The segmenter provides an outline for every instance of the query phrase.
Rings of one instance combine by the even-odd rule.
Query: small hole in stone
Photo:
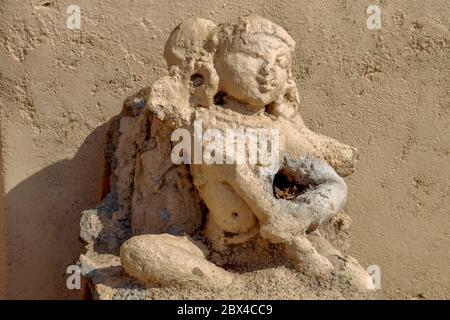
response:
[[[282,168],[277,173],[274,178],[273,185],[273,190],[275,198],[278,199],[282,198],[283,199],[289,200],[293,199],[299,195],[303,193],[312,187],[308,182],[304,181],[299,181],[295,174],[288,169]]]
[[[214,104],[217,105],[221,105],[221,106],[225,104],[224,99],[224,97],[227,95],[222,91],[218,92],[214,97]]]
[[[201,269],[200,269],[196,267],[194,269],[193,267],[192,273],[197,276],[204,276],[204,274]]]
[[[233,212],[232,214],[233,218],[236,218],[240,215],[236,212]]]
[[[306,231],[306,234],[309,234],[315,231],[319,226],[317,223],[312,223],[308,228]]]
[[[191,76],[191,80],[193,87],[198,87],[204,84],[204,80],[203,76],[197,73]]]
[[[237,233],[228,232],[224,232],[224,236],[227,238],[231,238],[237,235]]]

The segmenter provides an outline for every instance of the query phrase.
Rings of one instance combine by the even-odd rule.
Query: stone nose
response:
[[[262,63],[260,70],[260,74],[266,76],[270,74],[273,70],[273,68],[274,64],[268,61],[266,61]]]

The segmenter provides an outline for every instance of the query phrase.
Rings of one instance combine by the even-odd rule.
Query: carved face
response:
[[[260,34],[262,35],[256,35],[244,42],[240,38],[235,40],[228,49],[226,48],[220,52],[216,59],[216,67],[220,80],[220,86],[227,94],[244,103],[256,111],[276,100],[282,92],[290,73],[292,57],[290,48],[281,40],[271,36]]]

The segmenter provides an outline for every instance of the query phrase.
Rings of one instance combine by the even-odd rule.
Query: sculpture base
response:
[[[121,300],[198,299],[226,299],[230,300],[237,299],[289,299],[294,300],[339,299],[375,299],[377,294],[373,293],[355,291],[354,287],[334,276],[320,279],[313,279],[309,276],[283,267],[272,268],[239,274],[231,285],[221,290],[206,288],[194,285],[179,287],[161,287],[149,285],[142,285],[127,275],[120,265],[119,257],[110,255],[98,255],[95,262],[84,255],[81,260],[85,266],[89,263],[95,267],[85,277],[89,292],[92,298],[97,300]],[[100,260],[106,261],[102,265]]]
[[[98,300],[125,299],[141,300],[162,299],[305,299],[373,299],[377,296],[375,292],[358,291],[351,282],[332,274],[318,278],[289,268],[285,266],[268,267],[258,270],[235,273],[235,278],[231,285],[221,289],[210,288],[194,284],[185,285],[181,287],[174,286],[166,287],[151,284],[143,285],[128,275],[122,268],[119,256],[120,244],[130,236],[116,205],[114,194],[110,193],[97,208],[84,211],[82,215],[81,232],[82,239],[86,242],[85,253],[80,256],[79,263],[86,287],[87,297]],[[338,225],[342,226],[343,221],[347,216],[343,213],[326,226],[331,229]],[[341,248],[346,242],[344,238],[334,238],[333,244],[341,244]],[[333,234],[323,229],[323,234]]]

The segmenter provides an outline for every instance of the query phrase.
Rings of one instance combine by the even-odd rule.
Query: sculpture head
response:
[[[284,29],[270,21],[256,16],[247,16],[239,19],[238,23],[231,25],[220,25],[213,34],[211,38],[215,50],[214,65],[219,78],[219,88],[228,95],[249,106],[253,111],[257,111],[274,102],[285,92],[288,81],[291,77],[292,54],[295,46],[295,42]]]
[[[244,104],[252,111],[258,111],[275,102],[279,104],[285,100],[298,101],[296,87],[291,72],[292,58],[295,42],[285,30],[276,24],[266,19],[256,16],[246,16],[240,18],[237,23],[231,23],[216,25],[209,20],[197,18],[189,18],[179,25],[171,34],[166,44],[164,55],[170,70],[179,70],[186,79],[194,78],[202,80],[194,83],[191,92],[191,99],[195,104],[207,106],[212,104],[214,95],[221,91],[227,95]]]

